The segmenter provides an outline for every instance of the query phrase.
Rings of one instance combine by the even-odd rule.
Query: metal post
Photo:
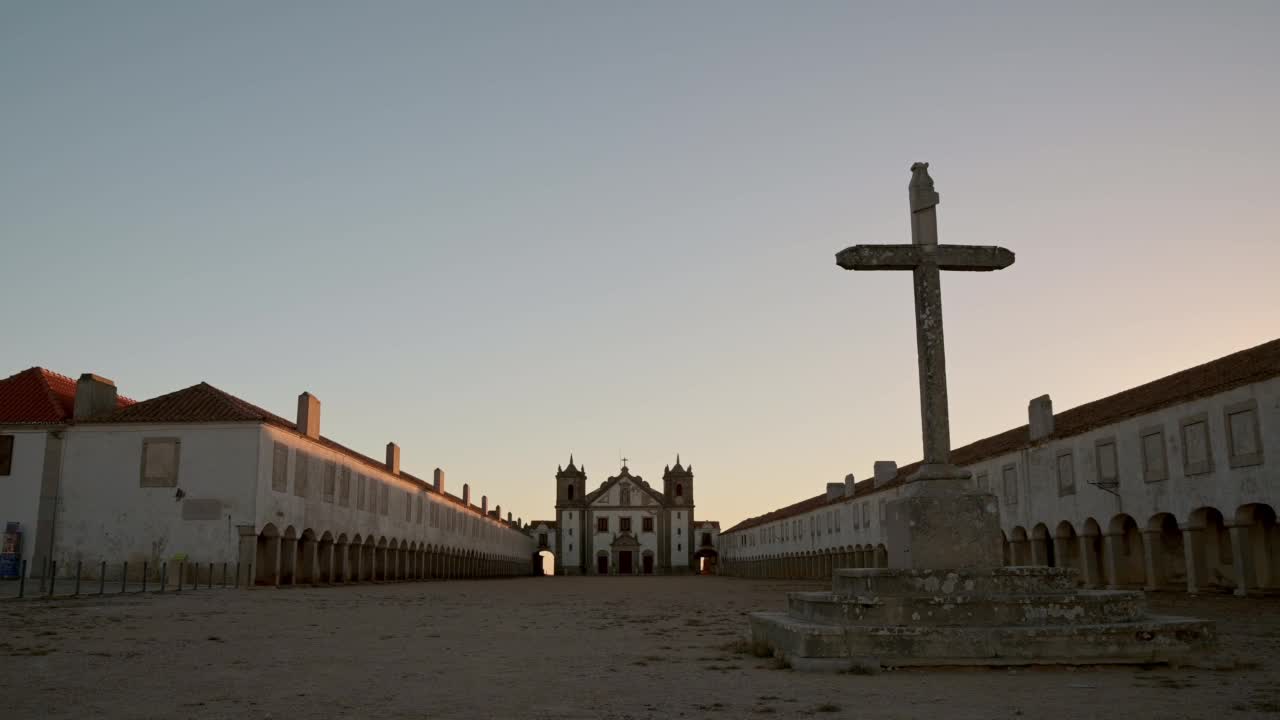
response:
[[[41,575],[39,587],[39,591],[42,595],[46,591],[47,573],[50,563],[50,558],[46,555],[43,559],[41,567]]]
[[[211,590],[214,571],[214,563],[210,562],[209,564],[207,581],[206,588]]]
[[[238,589],[239,587],[241,563],[237,561],[235,572],[234,588]]]
[[[82,561],[77,561],[76,569],[76,573],[73,596],[77,598],[80,594],[82,567]]]
[[[27,573],[27,562],[24,558],[20,564],[20,569],[19,588],[18,597],[23,598],[25,594],[25,581]]]
[[[125,593],[127,585],[127,574],[128,562],[124,561],[122,565],[121,594]]]
[[[226,574],[227,576],[228,563],[224,561],[222,568],[222,587],[225,588],[227,587],[226,579],[227,580]]]
[[[101,562],[99,595],[105,595],[105,577],[107,564],[105,560]]]
[[[176,592],[181,592],[183,588],[184,575],[185,567],[185,560],[179,562],[179,574],[177,588]]]
[[[144,560],[142,570],[142,585],[141,592],[146,593],[148,574],[148,562]]]
[[[247,567],[245,576],[246,582],[245,588],[247,589],[253,586],[253,565],[251,561]]]
[[[48,597],[51,598],[54,596],[56,581],[56,561],[50,561],[49,566],[50,574],[48,590]]]
[[[160,574],[160,588],[159,592],[163,594],[165,587],[167,583],[167,562],[162,562]]]

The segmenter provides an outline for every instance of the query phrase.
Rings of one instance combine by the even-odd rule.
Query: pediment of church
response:
[[[623,467],[619,475],[611,477],[587,497],[588,505],[598,507],[639,507],[652,504],[663,504],[663,496],[652,488],[639,476],[632,476],[628,468]]]
[[[623,531],[616,537],[610,545],[611,549],[635,549],[640,547],[638,540],[629,531]]]

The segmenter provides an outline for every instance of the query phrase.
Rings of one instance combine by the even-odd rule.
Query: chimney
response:
[[[495,515],[500,521],[501,519],[501,506],[496,504],[495,509]]]
[[[513,521],[513,513],[509,511],[507,515],[507,522],[510,523]]]
[[[400,471],[400,449],[398,445],[393,442],[389,442],[386,447],[386,466],[388,471],[394,475],[399,475]]]
[[[898,469],[895,461],[876,461],[874,464],[874,486],[879,487],[892,480],[896,477]]]
[[[1048,394],[1032,399],[1029,404],[1029,420],[1030,440],[1034,442],[1051,436],[1054,431],[1054,417],[1051,398]]]
[[[856,480],[854,474],[847,474],[844,481],[845,491],[845,497],[854,497],[855,493]]]
[[[517,518],[517,526],[522,526],[522,516],[521,518]]]
[[[299,432],[312,439],[318,439],[320,435],[320,400],[308,392],[303,392],[298,397],[296,426]]]
[[[91,373],[83,373],[77,381],[73,409],[73,419],[80,420],[116,410],[117,390],[113,381]]]
[[[434,489],[439,493],[443,494],[445,491],[445,472],[440,468],[436,468],[434,471]]]
[[[464,483],[463,488],[463,493],[462,497],[464,505],[470,507],[470,498],[471,496],[469,484]]]
[[[482,496],[481,501],[481,508],[482,512],[486,517],[488,514],[488,507],[487,494],[486,496]]]
[[[827,483],[826,496],[828,500],[833,500],[842,497],[844,494],[844,483]]]

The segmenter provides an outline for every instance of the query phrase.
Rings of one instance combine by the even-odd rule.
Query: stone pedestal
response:
[[[961,476],[912,481],[904,489],[903,496],[886,504],[886,533],[890,567],[903,569],[996,567],[1001,565],[1003,555],[998,502],[995,495],[970,489],[967,485],[968,473],[956,470]]]
[[[1141,591],[1077,591],[1075,570],[1040,567],[947,570],[845,569],[834,572],[832,592],[789,592],[787,611],[752,613],[750,619],[753,642],[765,645],[800,671],[836,671],[883,666],[913,666],[1159,663],[1185,660],[1213,645],[1213,624],[1190,618],[1151,616],[1146,613],[1145,598]]]

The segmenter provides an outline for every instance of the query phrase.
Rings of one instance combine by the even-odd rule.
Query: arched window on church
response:
[[[631,489],[630,485],[625,484],[620,487],[620,504],[624,506],[629,506],[631,502]]]
[[[683,485],[678,483],[675,488],[675,496],[679,497],[683,497]]]
[[[575,496],[575,488],[573,484],[569,484],[567,488],[567,500],[573,500]]]

